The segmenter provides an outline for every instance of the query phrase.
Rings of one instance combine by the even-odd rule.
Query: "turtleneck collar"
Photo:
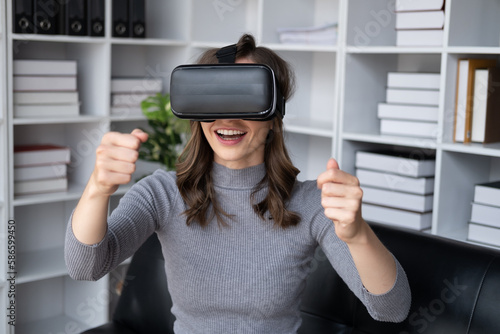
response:
[[[228,188],[251,189],[255,187],[262,179],[265,175],[266,171],[264,163],[246,168],[242,169],[231,169],[219,164],[214,162],[212,169],[212,174],[214,185],[216,186]]]

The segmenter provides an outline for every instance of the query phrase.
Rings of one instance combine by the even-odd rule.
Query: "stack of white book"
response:
[[[468,240],[498,246],[500,246],[500,181],[476,184],[475,187],[474,199],[472,206],[471,219],[469,223]]]
[[[67,166],[70,162],[70,150],[68,147],[55,145],[28,145],[24,146],[14,146],[14,195],[22,195],[53,192],[66,191],[68,186],[67,170]]]
[[[55,117],[79,116],[80,108],[77,87],[77,62],[70,60],[13,60],[13,72],[14,76],[13,81],[14,91],[13,95],[14,111],[14,117],[18,118]]]
[[[431,228],[432,218],[434,185],[435,163],[435,155],[425,155],[421,152],[375,151],[357,151],[356,156],[356,175],[363,191],[363,206],[362,210],[364,219],[368,221],[420,230]]]
[[[134,78],[113,78],[111,81],[111,115],[120,116],[135,116],[142,115],[141,102],[148,97],[162,92],[162,79]]]
[[[445,20],[444,9],[444,0],[396,0],[396,21],[395,25],[396,31],[396,46],[443,46],[443,31]]]
[[[397,135],[428,138],[436,138],[438,134],[438,110],[440,91],[440,73],[419,73],[389,72],[387,78],[386,103],[378,103],[378,116],[380,120],[380,134]]]

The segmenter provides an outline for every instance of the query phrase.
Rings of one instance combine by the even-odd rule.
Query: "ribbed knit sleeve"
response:
[[[86,245],[77,240],[73,232],[70,219],[67,227],[65,243],[65,260],[70,277],[79,280],[98,280],[134,253],[151,234],[158,230],[160,221],[165,221],[169,211],[170,204],[177,196],[175,181],[175,174],[158,171],[137,183],[122,197],[118,206],[111,214],[108,219],[108,227],[105,237],[96,245]],[[157,199],[161,199],[161,206],[157,205]]]
[[[112,267],[107,248],[114,238],[109,237],[110,232],[109,229],[103,239],[98,244],[92,245],[88,245],[80,242],[74,235],[71,224],[72,217],[71,215],[66,231],[64,254],[67,269],[70,277],[76,280],[84,280],[95,281],[105,275],[105,272],[100,275],[98,268],[107,268]]]
[[[363,285],[351,254],[346,243],[339,239],[335,231],[335,224],[323,214],[324,210],[321,205],[316,204],[321,202],[321,195],[314,182],[303,184],[304,192],[303,198],[308,198],[307,208],[301,211],[306,213],[312,219],[311,226],[312,237],[316,239],[335,270],[347,285],[366,307],[371,316],[376,320],[390,322],[402,322],[407,316],[411,302],[411,294],[409,284],[405,273],[402,267],[396,258],[397,275],[395,283],[391,289],[383,294],[376,295],[369,292]]]
[[[319,238],[319,242],[326,255],[339,275],[345,281],[348,286],[366,307],[370,315],[376,320],[390,322],[402,322],[407,316],[411,302],[411,294],[409,284],[405,273],[398,260],[394,258],[396,263],[397,273],[396,280],[392,288],[384,294],[372,294],[364,287],[354,262],[347,245],[339,239],[335,232],[334,224],[331,221]]]
[[[396,264],[397,272],[396,280],[393,286],[390,290],[383,294],[376,295],[369,292],[363,286],[363,296],[366,301],[365,304],[373,318],[380,321],[393,322],[401,322],[405,320],[408,315],[411,304],[411,292],[405,272],[398,260],[394,258]]]

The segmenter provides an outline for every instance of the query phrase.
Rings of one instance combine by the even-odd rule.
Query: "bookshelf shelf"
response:
[[[12,123],[15,125],[20,125],[53,124],[65,124],[88,123],[93,123],[106,121],[106,117],[102,116],[81,115],[76,117],[70,117],[48,118],[14,118]]]
[[[311,129],[311,131],[317,131],[329,135],[333,134],[334,129],[332,119],[311,119],[300,117],[291,116],[284,118],[284,122],[285,126],[298,128]]]
[[[195,41],[197,40],[190,42],[191,47],[196,48],[202,49],[219,48],[223,47],[227,45],[228,44],[224,42],[220,42],[212,41],[213,42],[207,41]]]
[[[292,44],[270,43],[263,43],[259,45],[261,45],[269,48],[276,51],[284,51],[309,52],[316,52],[335,53],[338,51],[338,47],[333,45],[322,45],[300,44]],[[223,42],[193,42],[191,45],[192,47],[204,49],[214,48],[218,48],[228,45]]]
[[[114,115],[116,116],[112,116],[108,119],[112,122],[129,122],[140,121],[144,121],[146,120],[145,116],[141,115],[136,115],[122,116],[118,116]]]
[[[436,140],[424,138],[401,137],[397,136],[379,135],[362,134],[354,133],[342,133],[342,139],[352,141],[364,142],[371,143],[412,147],[431,149],[437,149],[437,144]]]
[[[47,35],[25,34],[11,34],[10,37],[15,42],[35,42],[66,43],[93,43],[102,44],[107,42],[105,37],[96,37],[76,36],[54,35]]]
[[[4,74],[0,79],[0,160],[7,162],[0,166],[0,227],[5,230],[8,219],[17,219],[20,269],[18,280],[19,297],[17,304],[20,311],[15,333],[45,333],[74,332],[99,325],[108,320],[105,304],[92,320],[84,317],[76,311],[87,299],[109,289],[109,276],[97,282],[76,282],[67,277],[61,257],[66,223],[93,169],[95,152],[103,134],[108,131],[129,132],[136,127],[147,127],[147,121],[143,115],[111,115],[110,79],[118,77],[161,78],[164,92],[169,92],[170,72],[178,65],[194,62],[204,50],[234,44],[243,32],[253,33],[259,44],[275,50],[294,67],[298,89],[287,105],[285,136],[293,161],[301,171],[299,179],[314,179],[325,169],[328,157],[335,157],[343,170],[355,174],[355,153],[360,150],[403,148],[436,155],[436,168],[432,233],[467,242],[467,229],[474,184],[500,179],[500,144],[461,144],[452,142],[457,61],[463,57],[479,57],[500,59],[500,2],[488,0],[446,0],[443,46],[436,47],[396,47],[395,17],[390,0],[286,0],[227,1],[231,9],[222,12],[209,0],[148,1],[147,13],[147,39],[117,38],[111,36],[111,2],[106,0],[106,35],[102,37],[59,36],[12,34],[12,1],[0,2],[0,33],[0,65]],[[69,118],[13,118],[13,61],[18,59],[76,60],[78,64],[78,90],[81,103],[80,116]],[[381,135],[377,104],[386,100],[387,72],[429,72],[441,74],[439,102],[438,135],[436,139]],[[49,143],[71,146],[73,158],[69,171],[69,188],[66,192],[24,196],[13,196],[13,146],[18,144]],[[337,43],[329,45],[281,44],[277,28],[318,26],[338,22]],[[141,162],[133,178],[151,173],[159,166]],[[111,207],[115,207],[121,197],[133,184],[120,187],[111,199]],[[2,317],[0,321],[0,332],[14,332]],[[5,269],[5,246],[0,247],[0,268]],[[0,282],[0,295],[5,293],[4,283]],[[4,307],[7,299],[3,297],[0,307]]]
[[[76,184],[70,182],[68,186],[68,191],[64,192],[60,192],[39,194],[16,196],[14,197],[13,204],[16,207],[25,206],[58,202],[65,201],[71,201],[79,199],[85,187],[85,184]]]
[[[114,45],[146,45],[155,46],[188,46],[189,43],[187,41],[177,40],[172,40],[156,38],[135,39],[129,38],[111,38],[110,42]]]
[[[355,54],[359,53],[360,54],[440,54],[444,51],[442,47],[408,47],[386,46],[346,46],[346,52],[348,53]]]
[[[17,254],[18,264],[16,268],[17,272],[17,278],[16,283],[21,284],[57,277],[61,277],[67,275],[67,271],[64,260],[64,252],[63,247],[54,248],[40,251],[35,251]]]
[[[334,134],[333,130],[325,127],[319,126],[309,126],[299,125],[299,122],[285,122],[285,131],[287,132],[300,134],[304,134],[313,136],[317,136],[329,138],[333,138]]]
[[[446,48],[446,51],[451,54],[468,54],[475,55],[496,55],[500,54],[500,47],[453,47],[449,46],[451,47]]]
[[[496,157],[500,157],[500,143],[483,144],[475,143],[468,144],[454,143],[442,143],[442,149],[446,151],[464,153],[477,155],[484,156]]]
[[[272,43],[267,44],[261,44],[264,46],[276,51],[287,51],[310,52],[318,52],[335,53],[338,51],[338,47],[333,45],[330,46],[326,45],[322,45],[300,44],[288,44]]]

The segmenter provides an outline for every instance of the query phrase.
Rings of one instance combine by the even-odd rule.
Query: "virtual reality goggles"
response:
[[[170,86],[170,99],[172,111],[179,118],[202,121],[211,121],[219,119],[269,120],[277,116],[281,118],[285,115],[285,101],[279,89],[274,72],[268,65],[259,64],[221,63],[223,64],[199,65],[182,65],[175,68],[172,72]]]

